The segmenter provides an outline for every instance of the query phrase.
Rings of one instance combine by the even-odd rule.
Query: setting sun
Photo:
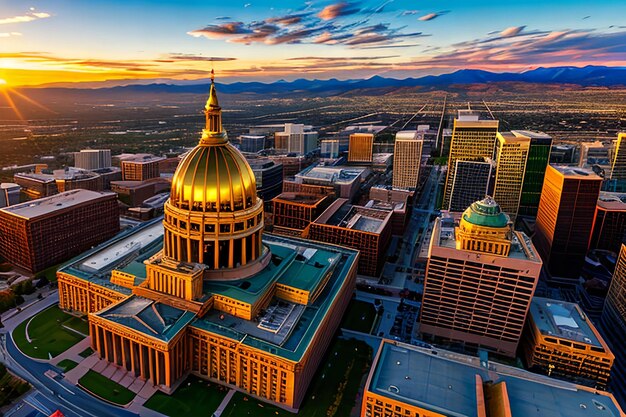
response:
[[[0,85],[6,85],[7,83],[8,82],[4,79],[0,78]]]

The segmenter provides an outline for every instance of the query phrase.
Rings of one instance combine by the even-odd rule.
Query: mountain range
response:
[[[591,86],[606,87],[622,85],[626,87],[626,67],[586,66],[584,67],[541,67],[520,73],[498,73],[481,70],[465,69],[446,74],[432,75],[416,78],[397,79],[376,76],[366,79],[340,80],[336,79],[320,80],[299,79],[292,81],[282,80],[270,83],[252,82],[238,82],[220,85],[220,92],[227,94],[253,93],[260,94],[285,94],[302,92],[315,93],[327,95],[344,93],[353,90],[413,87],[442,87],[459,84],[469,84],[503,82],[516,82],[566,84],[572,84],[587,87]],[[144,93],[178,93],[205,94],[209,87],[209,83],[201,81],[197,84],[177,84],[175,79],[170,83],[134,84],[122,86],[99,88],[113,92]],[[68,88],[51,87],[47,89],[67,90]],[[79,84],[68,89],[82,89]]]

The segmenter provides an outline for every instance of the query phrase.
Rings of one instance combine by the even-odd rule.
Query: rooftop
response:
[[[626,211],[626,193],[600,192],[597,204],[598,206],[607,210],[616,211]]]
[[[339,227],[373,233],[381,233],[384,227],[392,215],[391,211],[381,210],[349,204],[347,199],[340,198],[335,201],[313,222],[319,224],[326,224]]]
[[[488,196],[482,200],[472,203],[463,213],[462,218],[468,222],[480,226],[501,228],[506,227],[509,221],[509,217],[503,212],[495,200],[492,197]]]
[[[165,157],[161,157],[149,154],[139,154],[135,155],[129,156],[125,158],[117,157],[119,158],[121,162],[126,162],[139,163],[141,163],[139,164],[156,162],[167,159]]]
[[[416,130],[405,130],[397,132],[395,137],[396,141],[400,140],[404,141],[415,140],[423,141],[423,139],[424,133]]]
[[[365,168],[350,168],[339,166],[325,166],[313,165],[306,168],[296,175],[296,179],[311,180],[328,183],[349,184],[359,179],[365,170]]]
[[[94,314],[105,319],[140,332],[146,335],[166,342],[171,340],[195,318],[195,313],[183,310],[145,298],[134,295],[118,303],[116,303]]]
[[[22,178],[47,183],[54,182],[55,180],[54,176],[50,174],[25,173],[16,173],[15,175],[14,173],[14,178]]]
[[[512,130],[511,133],[517,136],[524,136],[533,139],[548,139],[552,140],[551,136],[543,132],[524,130]]]
[[[368,388],[370,392],[450,417],[478,417],[478,403],[482,403],[489,408],[491,403],[485,398],[477,398],[476,376],[480,377],[485,388],[505,381],[512,417],[618,417],[622,415],[618,405],[609,396],[597,394],[591,389],[504,365],[482,362],[479,358],[471,357],[441,350],[427,349],[409,345],[384,341],[381,347],[379,356],[373,366]],[[505,415],[507,410],[499,410]]]
[[[593,170],[585,168],[565,166],[566,165],[554,165],[550,164],[549,166],[556,170],[560,173],[565,177],[570,178],[582,179],[597,180],[602,180],[602,178],[595,174]]]
[[[592,329],[592,325],[588,320],[587,316],[583,313],[577,304],[563,301],[550,299],[539,297],[533,297],[529,310],[535,324],[543,335],[551,335],[561,338],[598,347],[603,347]]]
[[[23,203],[3,208],[2,210],[11,214],[27,219],[33,219],[53,213],[57,211],[62,211],[76,206],[103,198],[107,198],[116,194],[108,192],[99,192],[81,189],[77,189]]]
[[[280,194],[274,199],[280,200],[299,203],[307,205],[315,205],[328,197],[313,194],[290,192],[284,192]]]

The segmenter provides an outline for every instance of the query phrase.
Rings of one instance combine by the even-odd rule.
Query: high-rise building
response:
[[[379,276],[384,262],[384,252],[387,248],[391,239],[392,231],[392,212],[352,205],[347,199],[340,198],[333,202],[315,221],[310,224],[308,237],[313,240],[340,245],[360,250],[358,270],[360,275]]]
[[[239,139],[240,139],[240,148],[242,152],[249,153],[256,153],[264,149],[266,144],[266,137],[263,135],[241,135]]]
[[[392,184],[394,188],[411,189],[416,189],[418,184],[423,145],[423,135],[415,131],[399,131],[396,135],[393,164],[393,175]]]
[[[323,158],[334,159],[339,157],[339,139],[325,139],[320,141],[320,157]]]
[[[547,268],[552,276],[567,279],[578,279],[588,249],[592,231],[596,206],[603,179],[588,169],[549,165],[546,171],[537,217],[533,241]]]
[[[612,180],[626,180],[626,133],[619,133],[616,143],[615,148],[611,165],[610,178]]]
[[[528,153],[519,206],[518,215],[535,217],[538,209],[546,169],[549,163],[552,144],[552,138],[548,135],[544,133],[524,130],[515,130],[510,132],[517,136],[530,138],[530,147]]]
[[[112,166],[111,161],[111,151],[108,149],[87,149],[74,153],[74,167],[86,170],[92,170],[108,168]]]
[[[422,304],[420,332],[430,335],[462,342],[467,346],[481,347],[505,355],[514,357],[522,332],[527,313],[538,279],[542,264],[529,238],[521,232],[514,231],[508,217],[491,197],[472,204],[461,216],[457,227],[453,218],[439,218],[435,220],[431,237],[426,271]]]
[[[452,186],[449,204],[446,209],[453,212],[462,212],[471,204],[475,201],[483,199],[487,195],[489,195],[494,171],[494,164],[492,160],[487,158],[478,158],[474,159],[457,160],[455,164],[455,174]]]
[[[593,230],[590,243],[590,249],[604,249],[619,253],[622,244],[626,242],[626,194],[618,193],[600,192],[595,214]]]
[[[159,162],[166,158],[150,155],[147,155],[138,157],[125,159],[121,161],[122,175],[122,180],[127,181],[143,181],[160,176],[159,166]]]
[[[588,387],[555,379],[491,361],[485,358],[472,357],[431,347],[420,347],[384,339],[374,359],[365,385],[362,402],[361,417],[439,417],[447,416],[464,417],[583,417],[587,416],[608,417],[624,416],[622,409],[611,394]]]
[[[615,395],[622,405],[626,405],[626,349],[623,348],[626,346],[626,244],[622,244],[609,290],[604,306],[600,322],[600,328],[605,339],[608,345],[613,351],[615,358],[611,375],[610,386]]]
[[[142,378],[162,391],[171,392],[190,374],[240,390],[295,412],[302,402],[308,387],[340,322],[354,291],[358,251],[299,239],[270,235],[262,236],[264,224],[263,202],[257,195],[254,174],[243,155],[230,144],[222,127],[221,110],[213,82],[205,109],[206,125],[199,143],[181,162],[173,178],[170,198],[165,204],[162,225],[158,220],[135,228],[69,263],[58,272],[60,307],[88,314],[92,348],[101,359],[111,363],[123,377]]]
[[[449,207],[455,178],[457,163],[458,160],[476,160],[476,158],[488,158],[493,159],[497,132],[499,123],[497,120],[484,120],[480,119],[479,115],[469,110],[459,110],[458,116],[454,121],[448,164],[448,168],[444,192],[442,207]]]
[[[21,187],[17,184],[13,183],[0,183],[0,208],[1,208],[17,204],[19,204]]]
[[[0,209],[0,255],[10,263],[32,272],[36,272],[65,261],[115,235],[119,230],[119,212],[115,193],[103,193],[79,189]]]
[[[275,148],[276,150],[288,153],[294,153],[298,155],[304,155],[312,151],[318,147],[318,132],[307,130],[303,124],[285,123],[283,132],[276,132],[274,136],[275,140]]]
[[[493,197],[498,203],[503,211],[508,214],[513,221],[517,217],[529,150],[531,140],[527,137],[515,135],[510,132],[497,133],[496,148],[496,174]]]
[[[372,162],[373,150],[374,134],[370,133],[354,133],[349,136],[348,162]]]
[[[283,180],[283,165],[268,158],[260,157],[253,157],[251,158],[246,158],[251,167],[256,179],[257,195],[265,202],[269,204],[271,200],[282,192]]]
[[[597,165],[610,169],[612,149],[611,144],[606,144],[600,141],[588,142],[590,143],[585,142],[580,144],[580,152],[579,167],[590,167]]]
[[[563,301],[538,297],[534,297],[531,303],[522,344],[524,355],[528,369],[549,375],[572,380],[583,384],[606,389],[614,358],[613,354],[591,321],[577,304]]]

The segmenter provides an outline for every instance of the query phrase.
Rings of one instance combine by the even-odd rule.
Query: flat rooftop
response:
[[[559,172],[564,176],[568,178],[586,179],[593,180],[602,180],[602,178],[596,174],[593,170],[585,168],[577,167],[573,167],[562,165],[554,165],[550,164],[550,166]]]
[[[324,224],[373,233],[381,233],[385,225],[388,221],[392,213],[391,211],[381,210],[349,204],[348,199],[337,199],[313,222],[317,224]]]
[[[307,205],[315,205],[321,201],[327,198],[327,196],[322,196],[313,194],[290,192],[284,192],[280,194],[274,199],[276,199],[290,202],[294,202]]]
[[[368,390],[373,393],[450,417],[478,417],[477,407],[480,402],[489,408],[489,401],[485,398],[477,398],[476,385],[476,375],[480,376],[484,385],[505,382],[512,417],[622,417],[620,407],[608,396],[597,394],[591,389],[493,362],[481,364],[480,359],[442,350],[427,349],[399,343],[384,341],[381,346],[378,360],[374,363]]]
[[[366,169],[364,168],[350,168],[339,166],[325,166],[313,165],[306,168],[296,175],[296,179],[309,180],[313,180],[327,183],[350,184],[359,179],[360,177]]]
[[[529,310],[535,324],[542,334],[546,336],[553,336],[579,343],[599,347],[603,347],[593,331],[591,327],[592,325],[586,315],[582,312],[577,304],[563,301],[539,297],[534,297],[531,302]]]
[[[626,193],[600,192],[598,200],[597,205],[607,210],[616,211],[626,211]]]
[[[1,209],[8,213],[27,219],[33,219],[59,211],[61,211],[86,203],[107,197],[116,195],[110,192],[99,192],[81,189],[77,189],[23,203]]]
[[[462,212],[457,212],[453,213],[445,212],[442,216],[436,219],[433,229],[438,246],[452,249],[456,249],[455,227],[458,226]],[[515,231],[512,235],[511,246],[508,258],[527,260],[537,262],[541,262],[539,257],[530,238],[522,232]]]
[[[134,295],[118,303],[115,303],[94,315],[132,329],[142,333],[146,335],[166,342],[171,340],[195,318],[195,313],[183,310],[145,298]]]
[[[526,130],[512,130],[511,133],[517,136],[523,136],[528,137],[532,139],[550,139],[551,141],[552,137],[551,136],[543,132],[534,131]]]
[[[152,155],[147,155],[143,154],[145,155],[137,155],[129,157],[123,159],[119,158],[121,162],[129,162],[142,164],[156,162],[167,159],[163,157]]]
[[[26,173],[18,173],[14,174],[15,179],[16,178],[22,178],[40,182],[45,183],[55,182],[55,179],[53,175],[49,174]]]

